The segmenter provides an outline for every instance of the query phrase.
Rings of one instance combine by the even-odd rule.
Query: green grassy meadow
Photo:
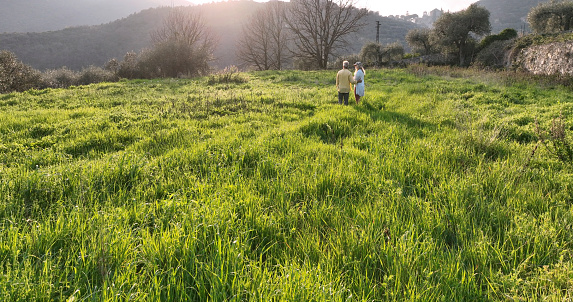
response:
[[[217,76],[195,79],[140,80],[0,95],[0,301],[567,301],[573,299],[573,163],[560,160],[539,142],[535,124],[546,130],[561,113],[569,130],[573,129],[573,93],[559,86],[507,80],[502,75],[469,73],[453,70],[437,73],[410,70],[367,70],[364,103],[340,107],[334,85],[335,71],[306,72],[296,71],[244,73],[231,82]]]

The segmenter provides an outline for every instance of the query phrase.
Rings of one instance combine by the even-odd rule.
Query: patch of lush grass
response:
[[[0,95],[0,299],[4,301],[64,300],[161,301],[411,301],[571,300],[573,269],[571,262],[573,235],[573,167],[538,145],[537,126],[547,129],[560,114],[566,131],[573,106],[571,93],[563,87],[494,80],[490,76],[452,69],[429,72],[425,70],[367,70],[367,95],[361,105],[338,106],[332,72],[263,72],[233,75],[239,80],[217,79],[130,81]]]

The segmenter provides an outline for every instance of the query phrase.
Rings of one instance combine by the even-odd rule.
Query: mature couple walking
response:
[[[352,72],[348,69],[350,63],[347,61],[343,61],[343,69],[338,72],[336,78],[336,86],[338,90],[338,99],[340,104],[348,105],[349,97],[351,90],[352,90],[350,84],[354,84],[354,93],[357,105],[359,102],[361,97],[365,95],[365,90],[364,81],[365,71],[361,62],[357,62],[354,64],[355,68],[355,72],[353,76]]]

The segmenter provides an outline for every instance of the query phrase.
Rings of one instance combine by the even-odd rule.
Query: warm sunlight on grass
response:
[[[572,299],[573,201],[573,164],[557,158],[537,142],[536,127],[547,130],[556,116],[570,117],[573,107],[571,91],[558,86],[547,87],[443,68],[438,74],[415,68],[408,70],[367,70],[365,99],[361,105],[338,106],[332,71],[304,72],[297,71],[242,73],[231,79],[222,75],[190,80],[140,80],[0,95],[0,300],[5,301],[478,301],[537,300],[562,301]],[[571,124],[564,117],[561,129],[570,136]]]

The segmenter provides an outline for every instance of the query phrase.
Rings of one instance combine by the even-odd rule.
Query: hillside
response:
[[[97,25],[114,21],[145,9],[155,7],[175,5],[190,5],[190,2],[183,0],[65,0],[0,0],[0,33],[4,33],[21,32],[19,33],[53,31],[75,26]]]
[[[164,7],[145,10],[121,19],[103,25],[75,27],[56,31],[37,33],[22,33],[0,34],[0,49],[12,51],[23,62],[39,70],[59,68],[63,66],[77,70],[92,65],[101,66],[111,58],[122,59],[125,54],[130,51],[137,51],[150,46],[150,32],[161,26],[163,18],[167,15],[170,8]],[[201,10],[208,25],[219,39],[220,43],[215,53],[217,60],[214,64],[214,68],[223,68],[230,65],[238,65],[235,53],[235,46],[241,34],[241,26],[248,18],[252,14],[264,4],[252,1],[231,1],[207,4],[185,8],[191,10]],[[366,26],[357,34],[348,48],[347,53],[358,53],[365,42],[376,40],[376,20],[382,21],[382,25],[380,41],[385,44],[400,41],[406,46],[404,39],[407,31],[418,26],[410,22],[381,17],[376,13],[370,13],[365,20]]]
[[[148,46],[150,38],[149,32],[161,23],[165,9],[148,9],[132,16],[100,26],[88,26],[67,28],[63,30],[39,33],[17,33],[0,35],[0,48],[11,51],[26,64],[38,69],[51,69],[65,66],[72,69],[77,69],[91,65],[101,66],[110,59],[114,57],[121,58],[129,51],[138,50]]]
[[[490,21],[492,25],[492,33],[498,33],[506,28],[513,28],[520,32],[525,29],[526,33],[530,30],[526,19],[527,15],[532,8],[543,2],[548,2],[548,0],[481,0],[476,3],[484,7],[490,11]]]

